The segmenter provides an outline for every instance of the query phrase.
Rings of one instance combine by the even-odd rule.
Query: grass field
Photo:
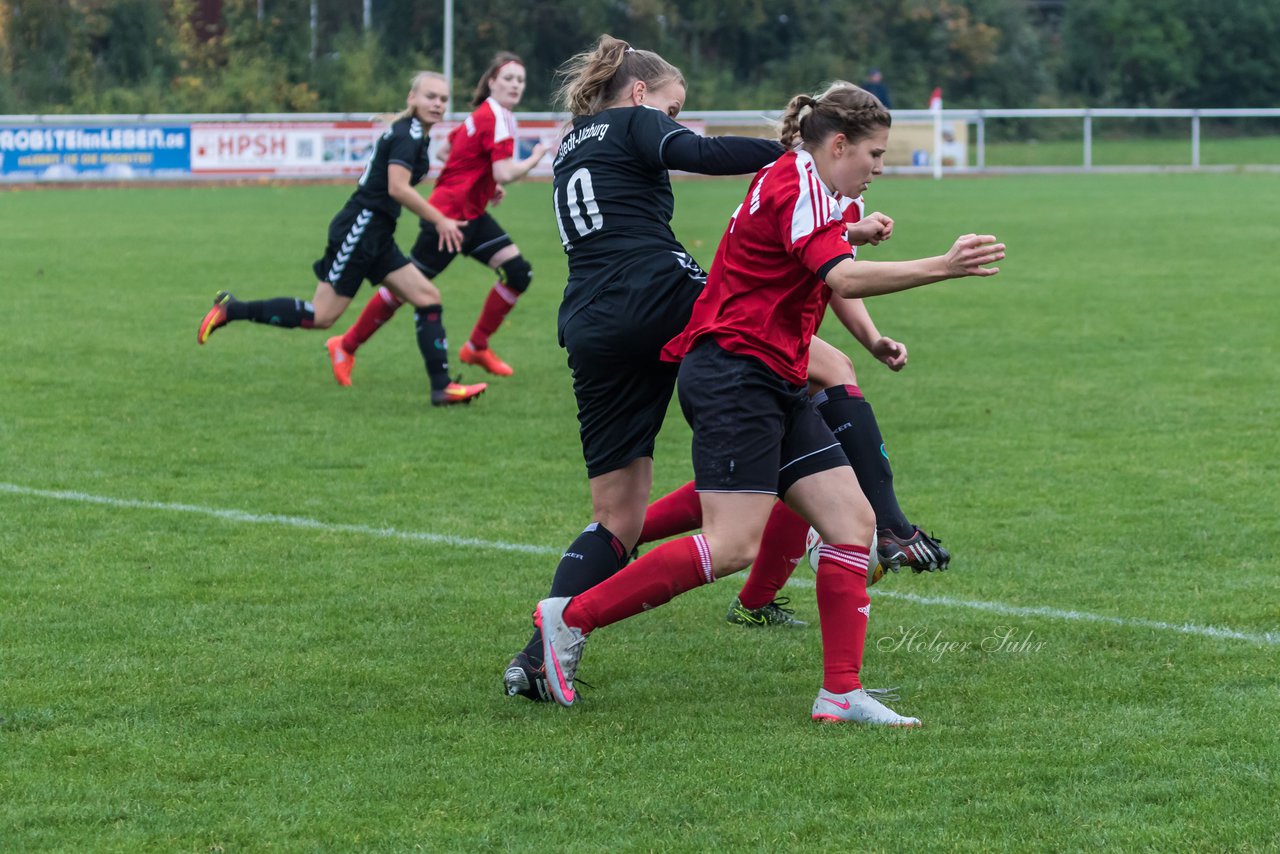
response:
[[[331,186],[73,189],[0,192],[0,851],[282,851],[491,850],[1278,851],[1280,789],[1280,525],[1280,290],[1280,176],[1176,174],[883,181],[869,199],[899,221],[895,239],[866,257],[899,258],[940,252],[962,231],[993,231],[1011,247],[1002,275],[882,298],[871,306],[883,331],[909,344],[912,364],[899,376],[876,368],[841,331],[884,428],[905,510],[957,555],[948,574],[890,577],[876,587],[864,679],[902,688],[897,710],[924,719],[922,731],[894,732],[814,725],[807,716],[821,676],[817,628],[758,634],[723,623],[735,578],[596,634],[580,672],[594,687],[572,710],[505,699],[498,681],[563,548],[589,519],[569,377],[553,326],[565,269],[543,184],[517,185],[496,213],[532,259],[536,281],[494,343],[517,370],[472,406],[433,411],[407,313],[361,350],[352,389],[333,384],[319,333],[232,325],[198,348],[195,327],[220,287],[246,297],[309,296],[326,224],[349,190]],[[739,180],[680,183],[676,230],[705,264],[744,185]],[[490,280],[465,259],[440,278],[454,347],[466,337]],[[688,479],[688,430],[674,411],[658,448],[658,490]],[[800,616],[817,622],[811,574],[787,589]]]

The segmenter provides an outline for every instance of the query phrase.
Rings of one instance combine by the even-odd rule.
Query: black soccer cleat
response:
[[[905,538],[898,537],[888,530],[878,531],[878,553],[881,563],[886,567],[896,571],[901,567],[908,566],[916,573],[946,570],[951,558],[950,553],[940,545],[940,541],[924,533],[919,527],[913,526],[913,534]]]
[[[545,669],[533,667],[526,654],[522,650],[510,663],[503,676],[504,693],[508,696],[521,696],[534,702],[546,702],[551,699],[547,689]]]

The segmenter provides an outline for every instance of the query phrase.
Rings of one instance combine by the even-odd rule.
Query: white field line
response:
[[[964,608],[1017,617],[1041,617],[1067,621],[1099,623],[1131,628],[1141,628],[1225,639],[1239,640],[1266,645],[1280,645],[1280,632],[1250,633],[1229,628],[1188,623],[1173,623],[1135,618],[1126,618],[1041,606],[1021,606],[976,600],[965,600],[941,596],[923,596],[911,593],[873,588],[870,592],[872,596],[899,600],[921,605]],[[788,586],[815,587],[814,581],[794,578],[788,581]]]
[[[106,506],[124,509],[137,509],[196,514],[235,523],[266,524],[397,539],[441,545],[543,555],[560,555],[563,549],[424,532],[402,531],[394,528],[332,523],[301,517],[270,514],[259,514],[194,505],[114,498],[73,491],[40,490],[0,481],[0,493]],[[1119,617],[1040,606],[1017,606],[1003,603],[935,596],[924,596],[903,592],[875,589],[872,595],[921,605],[978,610],[1005,616],[1037,617],[1076,622],[1087,622],[1178,633],[1220,639],[1237,640],[1266,645],[1280,645],[1280,632],[1251,633],[1223,627]],[[813,588],[815,582],[802,578],[793,578],[787,583],[792,586]]]
[[[55,500],[102,505],[116,508],[152,510],[196,514],[237,523],[264,524],[384,537],[442,545],[541,555],[561,555],[562,549],[425,532],[402,531],[394,528],[332,523],[302,517],[268,514],[255,514],[237,510],[220,509],[194,505],[113,498],[72,491],[57,491],[34,489],[0,481],[0,492]]]

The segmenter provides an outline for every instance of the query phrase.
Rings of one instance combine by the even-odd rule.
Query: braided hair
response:
[[[803,143],[816,144],[835,133],[842,133],[850,140],[856,142],[869,136],[879,128],[891,127],[891,115],[878,98],[860,87],[845,81],[836,81],[818,95],[798,94],[791,99],[780,120],[779,141],[785,148],[795,148]]]

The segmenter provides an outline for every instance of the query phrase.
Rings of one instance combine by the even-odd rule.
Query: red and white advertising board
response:
[[[332,177],[357,176],[362,173],[378,139],[387,127],[385,122],[274,122],[192,123],[191,128],[191,172],[197,175],[307,177]],[[565,126],[561,121],[531,120],[520,123],[517,139],[517,157],[527,157],[535,144],[541,140],[551,150],[530,174],[542,177],[551,176],[554,153]],[[459,122],[441,122],[431,128],[433,176],[438,173],[441,164],[436,155],[448,134]],[[691,121],[686,124],[699,134],[705,133],[705,122]]]

